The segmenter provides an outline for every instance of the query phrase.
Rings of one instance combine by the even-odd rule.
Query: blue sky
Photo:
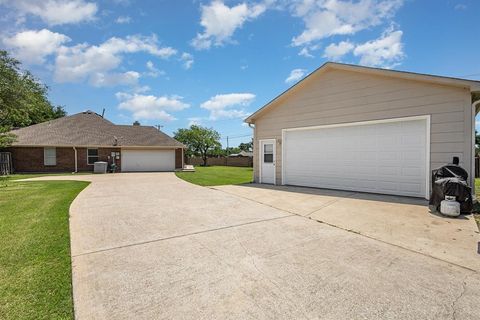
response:
[[[107,118],[116,123],[128,124],[136,120],[146,125],[162,125],[165,132],[171,134],[177,129],[195,123],[214,128],[221,133],[223,144],[228,135],[232,146],[251,138],[251,129],[241,123],[244,118],[322,64],[328,60],[480,80],[480,42],[478,38],[480,27],[476,13],[480,12],[480,0],[302,0],[213,1],[57,0],[42,1],[24,0],[0,0],[0,46],[9,51],[50,87],[50,97],[53,104],[64,105],[69,114],[91,109],[99,113],[105,108]]]

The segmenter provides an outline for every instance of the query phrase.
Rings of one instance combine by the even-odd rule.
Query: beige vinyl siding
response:
[[[471,156],[471,98],[470,89],[423,82],[342,70],[327,70],[300,84],[293,92],[285,94],[271,108],[259,114],[255,122],[254,167],[255,181],[258,181],[258,139],[277,139],[276,170],[277,183],[281,184],[282,155],[281,141],[282,129],[393,118],[426,115],[431,115],[431,169],[438,167],[450,161],[454,155],[460,157],[461,164],[470,172]]]

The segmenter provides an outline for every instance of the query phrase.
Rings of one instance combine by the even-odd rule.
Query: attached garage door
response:
[[[293,185],[389,194],[422,197],[427,197],[427,160],[428,130],[427,119],[423,118],[388,120],[380,122],[367,122],[297,129],[288,129],[284,131],[283,152],[283,183]]]
[[[121,163],[122,171],[126,172],[131,171],[175,171],[175,150],[127,150],[123,149],[122,154]]]

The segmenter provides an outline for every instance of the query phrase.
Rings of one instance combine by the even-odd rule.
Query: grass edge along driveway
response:
[[[73,319],[73,309],[71,279],[70,239],[69,228],[69,208],[72,201],[89,183],[77,181],[48,181],[22,182],[8,182],[8,187],[0,187],[0,239],[2,239],[2,250],[0,250],[0,319]]]
[[[176,172],[176,176],[188,182],[202,186],[213,186],[235,184],[240,184],[251,183],[253,180],[253,168],[249,167],[212,166],[204,167],[200,166],[195,166],[195,172]]]

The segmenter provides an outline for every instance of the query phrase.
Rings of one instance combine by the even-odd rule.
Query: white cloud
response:
[[[357,45],[353,52],[354,55],[360,57],[360,64],[370,66],[393,68],[404,58],[402,39],[403,32],[399,30],[395,31],[391,27],[384,32],[380,38],[369,41],[363,44]]]
[[[132,92],[137,93],[145,93],[151,90],[151,88],[147,85],[143,85],[145,86],[136,86],[132,88]]]
[[[296,82],[297,82],[305,76],[306,72],[306,70],[304,69],[293,69],[290,73],[290,75],[286,78],[285,83],[290,84]]]
[[[114,21],[118,24],[128,24],[132,22],[132,21],[131,17],[127,16],[120,16]]]
[[[146,66],[149,71],[146,73],[144,73],[148,76],[156,78],[157,77],[160,75],[165,75],[165,72],[162,70],[157,69],[152,61],[147,61]]]
[[[337,44],[333,43],[326,47],[325,50],[324,56],[328,59],[335,60],[337,60],[346,54],[354,49],[354,44],[348,41],[342,41]]]
[[[311,53],[314,51],[318,50],[321,46],[320,44],[315,44],[317,45],[311,45],[303,47],[298,54],[300,56],[306,57],[308,58],[312,58],[315,56]]]
[[[461,4],[456,4],[454,7],[455,10],[465,10],[467,9],[467,5],[463,4],[459,3]]]
[[[38,64],[44,63],[46,57],[58,51],[62,44],[71,40],[68,36],[45,29],[40,30],[29,30],[17,33],[11,37],[7,37],[2,40],[5,46],[13,50],[15,56],[23,62],[27,63]]]
[[[336,0],[304,0],[299,2],[295,2],[293,6],[294,15],[302,18],[305,24],[305,29],[299,36],[292,38],[292,45],[297,46],[304,46],[321,39],[336,35],[342,35],[353,34],[361,30],[378,25],[387,19],[392,17],[397,10],[402,6],[404,0],[360,0],[356,2]]]
[[[309,47],[305,47],[303,48],[302,48],[298,54],[298,55],[310,58],[312,58],[315,56],[311,54],[309,49],[307,48]]]
[[[28,15],[26,14],[37,16],[50,25],[59,25],[72,23],[76,23],[93,20],[98,9],[96,3],[82,0],[46,0],[42,1],[34,0],[14,0],[12,1],[5,1],[7,5],[16,9],[20,15]]]
[[[131,112],[135,120],[145,119],[150,120],[159,120],[170,121],[175,120],[175,117],[168,112],[180,111],[190,107],[190,105],[182,101],[183,98],[179,96],[160,96],[136,94],[131,94],[123,92],[119,92],[115,95],[120,102],[118,106],[119,110],[126,110]]]
[[[96,73],[92,75],[89,81],[92,85],[96,87],[115,86],[121,85],[134,86],[137,84],[140,77],[140,73],[133,71],[128,71],[123,73]]]
[[[118,68],[122,61],[123,55],[127,53],[145,52],[158,57],[166,59],[175,54],[176,50],[170,47],[160,47],[155,36],[148,37],[136,36],[128,36],[125,38],[118,38],[114,37],[99,45],[80,44],[70,47],[63,46],[59,48],[55,63],[55,68],[54,77],[57,82],[77,82],[98,77],[98,74],[106,74]]]
[[[204,120],[200,117],[191,117],[186,120],[190,121],[188,123],[188,127],[189,127],[193,125],[202,125],[202,120]]]
[[[180,58],[181,61],[183,61],[183,67],[188,70],[189,69],[193,66],[194,60],[193,55],[189,53],[183,52]]]
[[[242,27],[246,21],[255,19],[263,13],[266,9],[266,4],[261,3],[252,5],[246,3],[242,3],[231,7],[226,6],[221,0],[213,0],[210,4],[201,6],[201,19],[200,23],[204,30],[202,33],[198,33],[196,37],[191,42],[192,46],[198,50],[207,49],[213,45],[216,46],[220,46],[227,42],[231,41],[231,38],[237,29]]]
[[[210,112],[209,119],[212,120],[217,120],[223,118],[229,119],[236,118],[241,118],[245,117],[249,115],[243,108],[237,108],[248,106],[254,99],[256,95],[249,93],[233,93],[229,94],[222,94],[216,95],[201,104],[200,107],[209,111]]]

